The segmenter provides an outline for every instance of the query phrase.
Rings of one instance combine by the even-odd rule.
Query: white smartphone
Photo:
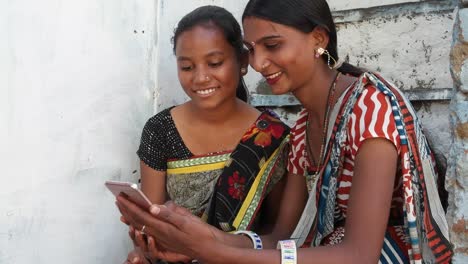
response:
[[[127,198],[139,206],[143,209],[148,210],[152,204],[150,201],[138,187],[137,184],[128,182],[110,181],[106,181],[105,184],[108,189],[116,196],[123,194]]]

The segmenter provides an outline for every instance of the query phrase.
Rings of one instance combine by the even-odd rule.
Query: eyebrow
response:
[[[213,51],[211,52],[210,52],[204,56],[205,58],[210,57],[217,55],[223,55],[225,54],[221,51]],[[188,60],[192,59],[189,57],[183,56],[179,56],[178,58],[177,56],[177,61]]]
[[[256,44],[266,41],[266,40],[280,38],[281,36],[279,35],[267,35],[269,36],[265,36],[255,41],[254,42]],[[253,46],[251,44],[252,42],[248,42],[244,40],[243,43],[249,46]]]

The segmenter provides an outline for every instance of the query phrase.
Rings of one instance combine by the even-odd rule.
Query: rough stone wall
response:
[[[451,116],[450,120],[452,129],[452,143],[449,154],[447,178],[447,187],[450,193],[449,202],[448,220],[451,227],[451,238],[454,244],[456,255],[454,263],[468,263],[468,194],[466,189],[468,186],[468,83],[468,0],[461,0],[459,3],[459,9],[456,10],[456,16],[453,33],[453,44],[450,59],[450,67],[454,81],[454,86],[453,97],[450,104],[450,112]]]

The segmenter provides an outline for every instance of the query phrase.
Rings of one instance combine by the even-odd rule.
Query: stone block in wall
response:
[[[337,23],[338,30],[338,42],[340,57],[347,59],[354,64],[372,70],[377,70],[390,79],[399,87],[404,90],[412,90],[425,89],[428,93],[435,89],[444,89],[453,87],[453,80],[450,74],[449,65],[449,56],[452,39],[453,16],[451,11],[420,13],[414,13],[412,9],[405,12],[401,12],[388,15],[378,15],[360,19],[346,21]]]
[[[459,10],[460,31],[459,42],[458,40],[457,48],[462,50],[457,55],[461,56],[465,55],[463,58],[464,59],[461,65],[459,74],[460,78],[460,91],[464,93],[468,93],[468,60],[466,60],[468,53],[468,8]],[[455,60],[462,59],[462,58],[455,58]]]
[[[449,151],[451,142],[451,136],[450,121],[447,117],[449,110],[449,101],[432,102],[416,101],[411,103],[414,107],[423,127],[423,129],[430,142],[432,149],[437,153],[444,155],[443,159],[445,159],[446,155]],[[446,163],[446,159],[444,162]]]
[[[413,2],[420,2],[425,0],[329,0],[327,1],[332,11],[349,10],[356,9],[369,8],[378,6],[382,6],[399,4]]]

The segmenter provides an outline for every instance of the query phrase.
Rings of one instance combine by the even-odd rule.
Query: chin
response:
[[[218,108],[221,104],[221,103],[217,101],[213,101],[205,100],[206,101],[202,101],[194,102],[197,108],[204,110],[214,110]]]
[[[289,87],[270,87],[271,91],[273,95],[281,95],[289,93],[290,91]]]

